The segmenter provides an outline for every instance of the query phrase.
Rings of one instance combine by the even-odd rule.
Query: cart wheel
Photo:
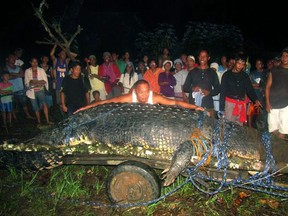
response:
[[[127,161],[120,164],[115,168],[112,171],[110,175],[107,180],[107,192],[110,200],[115,203],[134,203],[148,201],[152,200],[160,196],[161,186],[159,178],[153,169],[147,165],[139,162],[133,161]]]

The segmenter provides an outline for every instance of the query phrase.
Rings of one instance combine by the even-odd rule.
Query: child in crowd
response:
[[[3,127],[7,127],[7,117],[8,119],[9,127],[12,127],[12,112],[13,110],[12,99],[13,85],[9,80],[10,77],[8,72],[4,71],[1,76],[2,80],[0,83],[0,89],[1,105],[1,109],[3,120]]]
[[[92,103],[96,102],[101,101],[100,94],[100,92],[98,90],[94,90],[92,93],[94,100],[91,101],[91,103]]]

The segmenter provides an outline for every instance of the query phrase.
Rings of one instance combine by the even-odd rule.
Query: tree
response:
[[[219,56],[225,53],[225,54],[229,53],[233,53],[244,46],[244,39],[242,35],[241,31],[238,27],[231,25],[226,25],[201,22],[189,22],[186,26],[186,31],[184,34],[181,45],[184,51],[185,52],[190,53],[199,50],[203,48],[209,49],[210,52],[213,53],[213,56]]]
[[[186,26],[186,30],[182,39],[181,42],[179,42],[174,29],[174,26],[169,24],[164,23],[160,23],[152,32],[145,32],[139,33],[135,43],[135,45],[137,52],[142,54],[145,53],[156,58],[160,55],[162,51],[165,47],[169,48],[174,51],[174,54],[186,53],[196,55],[197,51],[204,48],[209,50],[214,57],[224,54],[222,53],[229,54],[233,53],[237,50],[244,47],[244,40],[241,31],[238,27],[231,25],[225,25],[201,22],[189,22]]]
[[[146,54],[152,57],[157,59],[162,52],[163,48],[168,48],[173,51],[176,47],[178,43],[178,39],[175,32],[174,26],[170,24],[164,23],[159,23],[155,29],[151,32],[146,32],[138,33],[138,36],[135,41],[135,45],[137,53],[142,54]]]
[[[70,34],[62,31],[61,22],[59,21],[54,20],[51,24],[46,21],[43,15],[45,7],[46,8],[48,9],[48,5],[46,1],[47,0],[42,0],[39,6],[39,8],[35,8],[33,4],[32,5],[33,8],[35,12],[35,16],[40,20],[42,25],[47,33],[48,33],[50,38],[46,38],[45,41],[36,41],[36,43],[41,44],[49,44],[53,45],[56,44],[60,47],[67,52],[68,57],[74,60],[74,56],[72,55],[71,54],[71,49],[72,45],[77,45],[77,43],[75,39],[80,33],[83,29],[78,25],[76,30],[74,33]],[[84,1],[79,1],[82,2]]]

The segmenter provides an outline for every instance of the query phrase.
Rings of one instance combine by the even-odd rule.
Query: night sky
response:
[[[239,27],[242,31],[245,40],[251,41],[266,50],[276,52],[280,52],[284,47],[288,46],[287,15],[287,10],[282,1],[275,0],[264,3],[262,0],[255,4],[254,1],[208,0],[203,1],[169,0],[162,1],[136,0],[132,2],[124,0],[83,0],[79,13],[71,23],[79,24],[84,29],[78,39],[94,42],[92,33],[96,32],[107,39],[106,44],[102,44],[103,49],[109,50],[115,45],[115,41],[128,40],[124,37],[125,33],[115,35],[113,30],[119,21],[119,14],[123,16],[127,21],[130,17],[138,21],[142,28],[134,30],[135,34],[139,31],[152,31],[157,23],[166,23],[173,24],[180,39],[183,34],[188,21],[202,21],[223,24],[231,24]],[[0,47],[1,62],[8,51],[12,50],[17,47],[22,47],[31,55],[37,54],[41,52],[50,52],[51,46],[47,45],[37,45],[35,41],[48,37],[39,19],[35,16],[31,3],[38,7],[41,0],[24,1],[26,0],[19,1],[16,0],[4,2],[8,6],[1,6],[0,13],[1,22]],[[76,0],[46,0],[49,5],[49,9],[45,11],[44,17],[48,18],[61,16],[65,11],[65,6]],[[84,55],[91,50],[85,46],[93,47],[93,44],[79,44]],[[109,24],[107,24],[107,17],[109,17]]]

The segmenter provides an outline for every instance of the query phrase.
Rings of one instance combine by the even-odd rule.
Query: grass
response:
[[[190,182],[186,184],[177,191],[171,194],[164,199],[148,206],[144,206],[129,208],[112,208],[100,206],[96,204],[109,204],[106,192],[105,181],[112,167],[98,166],[83,166],[70,165],[55,168],[49,171],[39,172],[35,174],[29,174],[10,168],[6,170],[0,170],[1,183],[0,184],[0,215],[59,215],[146,215],[150,216],[157,215],[246,215],[285,215],[288,210],[288,204],[287,199],[277,197],[273,197],[265,194],[242,190],[235,188],[218,193],[212,196],[208,196],[196,189]],[[187,178],[180,176],[176,180],[171,186],[162,188],[161,196],[170,192],[176,187],[182,184]],[[90,201],[84,204],[79,201],[84,200]]]
[[[18,172],[17,171],[14,167],[10,167],[8,168],[9,176],[8,174],[8,179],[12,181],[17,181],[19,176]]]
[[[82,197],[88,195],[88,191],[81,187],[80,181],[81,179],[84,175],[82,170],[79,170],[75,173],[71,172],[71,171],[68,166],[65,166],[61,168],[63,169],[59,169],[54,172],[51,178],[48,188],[55,196],[57,198],[63,197],[64,198],[69,198]]]
[[[24,196],[28,195],[27,196],[31,195],[30,191],[34,189],[33,188],[32,186],[36,180],[37,175],[38,175],[37,173],[32,175],[33,176],[29,179],[28,180],[24,179],[24,173],[22,170],[20,174],[21,178],[21,189],[20,196]]]
[[[218,193],[212,196],[208,196],[195,188],[190,182],[186,184],[177,191],[171,194],[160,201],[147,206],[134,207],[130,208],[112,208],[100,206],[110,203],[107,197],[105,181],[113,167],[105,166],[85,166],[71,165],[58,167],[48,171],[41,172],[34,174],[27,174],[11,167],[6,170],[0,170],[0,215],[23,216],[29,215],[36,216],[42,215],[49,216],[59,215],[63,216],[70,215],[74,216],[81,215],[89,216],[96,215],[146,215],[150,216],[167,215],[219,215],[224,216],[229,215],[287,215],[288,209],[288,199],[275,197],[265,194],[233,188],[228,188],[223,192]],[[186,178],[180,175],[171,186],[162,188],[161,192],[161,196],[171,192],[175,188],[185,182]],[[209,189],[217,188],[217,185],[210,184]],[[156,173],[160,176],[162,170],[156,170]],[[87,203],[81,203],[80,200],[85,200],[90,201]],[[240,196],[241,193],[246,193],[247,197]],[[58,119],[56,115],[53,120]]]

